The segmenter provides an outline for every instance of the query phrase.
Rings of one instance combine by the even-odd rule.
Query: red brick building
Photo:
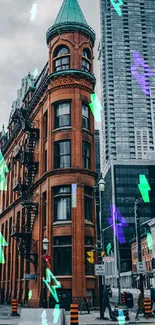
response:
[[[149,287],[150,282],[150,278],[153,277],[152,272],[152,250],[149,250],[149,248],[146,239],[147,238],[146,235],[143,235],[141,239],[141,245],[142,261],[145,262],[146,273],[145,274],[145,279],[146,287]],[[134,240],[131,245],[131,249],[132,265],[132,271],[134,276],[135,274],[135,277],[138,277],[137,270],[138,255],[137,254],[137,247],[136,240]]]
[[[48,61],[40,75],[36,80],[29,74],[22,82],[22,88],[17,92],[18,97],[13,106],[9,121],[9,130],[7,135],[4,131],[1,135],[1,149],[9,169],[7,176],[7,191],[1,191],[1,208],[0,221],[1,231],[9,245],[4,248],[6,263],[0,265],[0,283],[2,291],[4,290],[4,301],[10,301],[13,297],[17,297],[18,301],[22,303],[28,302],[29,306],[42,306],[45,300],[49,301],[50,293],[42,280],[45,271],[40,260],[43,254],[42,241],[45,236],[49,239],[49,247],[47,253],[52,256],[51,270],[63,287],[59,291],[61,299],[64,295],[70,303],[71,297],[75,303],[89,291],[94,296],[96,283],[93,265],[88,262],[86,252],[91,250],[96,241],[95,232],[94,186],[96,182],[97,175],[95,171],[94,142],[94,118],[89,108],[90,96],[94,91],[95,79],[93,72],[93,50],[95,38],[95,33],[88,25],[79,6],[77,0],[72,0],[72,6],[69,0],[64,1],[53,26],[48,29],[46,36],[49,54]],[[76,199],[76,207],[72,207],[72,184],[77,184]],[[37,274],[37,280],[24,280],[24,273]],[[32,290],[32,299],[28,300],[28,290]]]

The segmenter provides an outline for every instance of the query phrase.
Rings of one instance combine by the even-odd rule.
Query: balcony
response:
[[[26,227],[25,225],[20,228],[19,229],[19,224],[13,224],[12,226],[11,233],[11,237],[17,238],[17,239],[21,238],[25,239],[23,238],[28,238],[26,237],[32,235],[30,234],[25,231],[25,227]]]
[[[21,181],[21,178],[17,177],[15,178],[14,179],[13,184],[13,188],[12,188],[14,192],[16,192],[20,194],[20,196],[22,192],[27,190],[27,185]]]

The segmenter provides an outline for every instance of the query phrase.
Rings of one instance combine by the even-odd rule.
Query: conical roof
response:
[[[64,0],[58,14],[54,23],[54,25],[57,24],[65,22],[77,22],[88,25],[86,20],[81,9],[79,4],[77,0]]]
[[[57,16],[54,23],[48,30],[46,34],[46,40],[48,45],[50,41],[55,35],[56,35],[68,32],[75,32],[79,31],[84,34],[85,34],[89,37],[90,37],[94,46],[95,38],[95,33],[93,29],[88,25],[78,2],[78,0],[64,0]]]

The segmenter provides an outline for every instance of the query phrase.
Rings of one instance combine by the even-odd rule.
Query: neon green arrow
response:
[[[5,264],[5,260],[3,250],[2,251],[2,246],[8,246],[8,244],[2,234],[0,232],[0,262],[1,264]]]
[[[143,175],[139,175],[140,184],[139,182],[138,187],[141,193],[143,199],[145,203],[150,202],[149,193],[147,192],[151,190],[151,189],[145,175],[141,174]]]
[[[101,113],[102,107],[98,99],[96,94],[94,93],[95,94],[91,94],[91,103],[89,105],[93,114],[95,118],[96,122],[101,122]]]

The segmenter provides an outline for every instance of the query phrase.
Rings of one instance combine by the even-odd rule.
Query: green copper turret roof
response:
[[[84,16],[79,4],[77,0],[64,0],[54,23],[54,25],[57,24],[65,22],[78,22],[87,25],[87,22]]]
[[[80,32],[85,34],[89,36],[91,39],[94,46],[95,37],[95,33],[93,29],[88,25],[78,2],[78,0],[64,0],[57,16],[53,25],[48,30],[46,34],[47,45],[53,37],[59,34],[65,33],[68,32]]]

